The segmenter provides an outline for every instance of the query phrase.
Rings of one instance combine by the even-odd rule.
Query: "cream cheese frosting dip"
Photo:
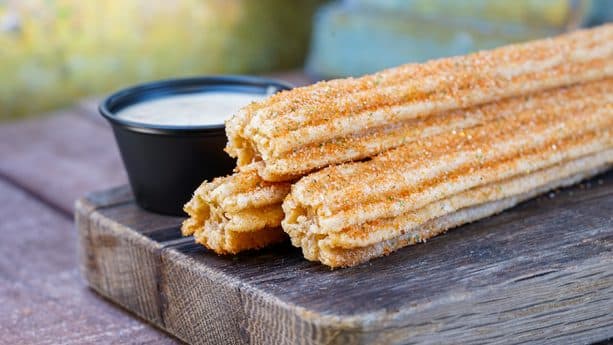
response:
[[[223,124],[225,120],[242,108],[252,102],[264,99],[267,95],[262,94],[231,92],[216,92],[204,92],[189,94],[171,95],[131,105],[119,111],[116,115],[119,118],[130,121],[155,125],[186,126],[198,126]]]

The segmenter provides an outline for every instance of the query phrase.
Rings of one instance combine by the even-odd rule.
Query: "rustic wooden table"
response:
[[[0,344],[57,344],[112,343],[169,344],[180,342],[140,320],[136,319],[87,288],[78,270],[76,254],[76,234],[73,221],[73,209],[75,200],[88,192],[125,184],[127,180],[110,128],[97,114],[97,101],[83,101],[75,106],[55,113],[25,121],[0,125],[0,228],[3,238],[0,242]],[[309,83],[302,73],[288,73],[274,76],[297,85]]]

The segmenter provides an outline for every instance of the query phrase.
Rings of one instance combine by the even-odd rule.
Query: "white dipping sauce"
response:
[[[130,121],[156,125],[194,126],[223,124],[226,119],[237,112],[241,108],[252,102],[264,99],[268,95],[247,93],[227,92],[203,92],[194,94],[172,95],[131,105],[119,111],[117,117]]]

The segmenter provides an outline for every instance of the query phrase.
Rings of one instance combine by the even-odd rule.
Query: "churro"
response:
[[[272,183],[264,181],[257,174],[256,163],[235,174],[225,177],[217,178],[210,182],[205,181],[194,193],[194,197],[183,207],[190,217],[182,224],[182,232],[184,236],[193,235],[196,241],[219,254],[235,254],[241,251],[260,248],[275,243],[283,241],[287,237],[280,227],[280,223],[283,217],[281,202],[288,192],[290,187],[290,183]]]
[[[409,64],[363,77],[328,81],[276,94],[264,101],[251,104],[227,121],[226,128],[229,141],[226,150],[232,157],[237,157],[239,167],[257,161],[263,161],[258,173],[267,181],[286,181],[295,179],[325,166],[363,159],[404,144],[419,137],[414,132],[421,122],[445,112],[564,86],[603,79],[613,76],[613,23],[593,29],[578,31],[554,38],[507,46],[464,56],[441,59],[421,64]],[[466,118],[465,126],[473,126],[475,121]]]
[[[463,130],[456,130],[424,140],[409,143],[375,157],[371,160],[328,167],[303,178],[293,186],[283,205],[285,216],[282,227],[290,236],[294,245],[301,247],[306,258],[319,261],[330,266],[349,266],[415,242],[405,238],[408,232],[419,234],[417,241],[422,241],[455,226],[478,219],[475,215],[489,215],[556,186],[562,185],[606,168],[613,162],[613,95],[610,80],[591,85],[601,85],[600,91],[586,94],[581,98],[570,97],[551,103],[544,101],[551,92],[563,97],[563,90],[541,93],[532,97],[517,98],[478,107],[485,112],[507,107],[517,109],[512,116],[498,118],[476,127]],[[473,208],[486,211],[465,211]],[[462,219],[461,214],[470,214]]]

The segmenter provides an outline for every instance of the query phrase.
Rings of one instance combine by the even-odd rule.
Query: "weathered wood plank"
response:
[[[81,271],[91,286],[103,295],[113,299],[117,303],[158,326],[163,328],[163,321],[160,309],[160,298],[158,293],[159,257],[163,245],[146,237],[146,231],[164,230],[173,233],[175,238],[180,236],[178,228],[182,218],[154,215],[141,210],[133,203],[125,203],[126,192],[115,189],[114,195],[107,198],[99,194],[94,194],[76,203],[76,221],[81,232],[80,245]],[[124,223],[113,221],[111,217],[122,220]],[[130,229],[129,225],[133,227],[136,231]]]
[[[129,188],[126,186],[107,190],[105,193],[91,193],[87,196],[77,201],[75,205],[75,222],[76,226],[79,231],[78,260],[81,271],[86,281],[90,282],[90,286],[101,286],[103,283],[102,277],[99,272],[95,251],[90,250],[92,239],[90,231],[90,215],[96,208],[117,205],[131,201],[133,197]]]
[[[18,281],[31,279],[40,274],[47,275],[57,274],[74,267],[75,233],[69,220],[30,198],[27,194],[0,180],[0,232],[4,236],[0,242],[0,252],[2,256],[0,263],[0,277],[5,279]]]
[[[52,114],[43,119],[34,119],[0,126],[0,175],[68,214],[73,212],[75,200],[91,190],[126,184],[127,180],[114,139],[110,130],[106,125],[101,125],[89,120],[75,108],[64,111]]]
[[[49,277],[33,286],[17,282],[0,279],[0,335],[2,344],[26,344],[30,345],[61,344],[73,345],[80,344],[132,344],[136,343],[159,344],[174,344],[178,342],[162,332],[157,331],[145,323],[136,319],[102,299],[80,283],[78,270],[74,269],[56,277]],[[56,291],[61,287],[61,294]]]
[[[138,236],[147,244],[125,241],[124,246],[141,245],[147,252],[134,254],[148,257],[157,268],[141,277],[155,277],[156,285],[142,286],[133,291],[122,290],[120,297],[125,300],[130,294],[145,294],[150,308],[159,310],[159,326],[189,343],[315,344],[378,343],[382,344],[513,343],[528,341],[539,343],[585,343],[606,339],[613,334],[613,251],[613,171],[584,184],[527,202],[502,214],[456,229],[425,244],[409,247],[391,255],[354,268],[335,270],[302,259],[298,250],[285,245],[230,257],[217,256],[194,244],[170,235],[158,238],[151,236],[152,216],[146,213],[129,217],[129,203],[116,207],[95,209],[90,216],[100,220],[92,224],[91,230],[117,237]],[[113,221],[111,215],[131,225],[127,227]],[[105,292],[111,299],[117,299],[113,290]]]
[[[76,266],[75,253],[76,232],[72,223],[68,218],[34,199],[25,192],[0,179],[0,232],[3,236],[0,242],[0,251],[2,258],[0,262],[0,344],[53,344],[114,343],[135,343],[170,344],[176,341],[101,299],[83,284]]]
[[[211,270],[207,266],[194,265],[177,252],[172,251],[164,253],[162,260],[162,272],[160,278],[160,292],[164,303],[160,306],[164,316],[166,330],[180,338],[193,344],[244,344],[249,342],[244,329],[241,307],[241,282],[226,275],[222,272]]]

